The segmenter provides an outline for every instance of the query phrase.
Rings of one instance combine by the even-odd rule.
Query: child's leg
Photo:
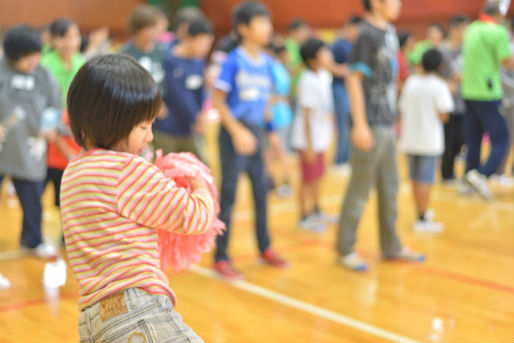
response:
[[[226,224],[226,229],[222,235],[217,236],[216,241],[216,245],[215,262],[228,260],[227,249],[230,234],[231,218],[232,210],[235,198],[237,184],[240,172],[244,169],[247,158],[238,155],[235,151],[230,137],[227,131],[222,128],[219,134],[219,144],[221,164],[222,180],[220,195],[220,211],[219,218]]]
[[[42,219],[42,212],[41,195],[43,186],[43,182],[38,182],[15,179],[12,179],[23,210],[23,219],[21,239],[21,245],[31,248],[36,248],[42,241],[41,223]]]
[[[393,130],[388,128],[376,129],[375,139],[374,144],[380,147],[379,159],[377,165],[377,189],[379,218],[380,238],[382,253],[387,256],[394,256],[400,253],[402,248],[396,229],[397,211],[397,195],[399,183],[398,169],[396,151],[395,139]]]
[[[415,181],[413,184],[414,194],[417,210],[419,220],[425,220],[425,215],[428,209],[429,200],[430,196],[430,190],[432,185]]]
[[[369,151],[359,150],[353,146],[350,155],[352,174],[346,192],[340,216],[337,241],[337,247],[338,253],[342,256],[352,253],[356,238],[356,231],[364,208],[375,179],[377,158],[378,154],[378,145],[375,139],[375,146]],[[373,136],[376,136],[374,130],[373,128]]]
[[[437,156],[418,156],[418,164],[417,173],[414,184],[415,199],[417,207],[419,220],[425,220],[425,214],[427,213],[430,197],[430,191],[433,184],[435,180],[435,174],[437,163]]]
[[[260,252],[263,253],[270,247],[270,239],[267,224],[267,175],[265,171],[265,167],[261,149],[259,148],[257,152],[253,156],[249,157],[249,162],[247,167],[247,171],[249,175],[252,186],[253,192],[255,210],[256,226],[256,236]],[[259,137],[257,132],[255,137]],[[256,129],[252,129],[253,132]]]
[[[54,190],[54,203],[56,207],[60,207],[60,195],[61,185],[63,173],[65,171],[53,168],[48,168],[47,173],[47,180],[51,180],[53,184]]]

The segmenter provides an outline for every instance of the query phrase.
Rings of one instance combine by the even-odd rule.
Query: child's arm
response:
[[[173,181],[165,177],[159,169],[139,157],[135,156],[122,168],[117,189],[117,203],[120,214],[129,219],[143,226],[186,234],[202,234],[211,227],[214,219],[214,202],[204,182],[200,180],[189,179],[193,191],[190,195],[185,189],[177,187]]]
[[[362,83],[363,75],[360,71],[353,71],[345,80],[348,91],[350,103],[352,103],[351,114],[353,125],[351,132],[351,139],[353,143],[358,149],[368,151],[373,147],[374,143],[372,134],[367,121]]]
[[[236,152],[242,155],[250,155],[256,152],[257,146],[257,140],[255,136],[235,118],[232,115],[226,103],[227,92],[226,93],[219,89],[215,89],[213,95],[213,106],[216,108],[220,115],[222,125],[229,133],[232,139]]]
[[[445,112],[446,113],[439,113],[439,117],[440,119],[443,123],[447,123],[449,119],[449,113]]]

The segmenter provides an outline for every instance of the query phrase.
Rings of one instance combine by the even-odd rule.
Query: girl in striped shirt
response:
[[[133,59],[125,55],[113,54],[92,58],[79,70],[70,87],[68,97],[68,108],[71,128],[75,138],[85,151],[68,165],[63,176],[61,195],[62,214],[66,246],[71,268],[80,286],[80,307],[79,330],[80,342],[204,342],[182,320],[173,309],[176,299],[166,276],[160,269],[156,229],[163,229],[188,234],[202,234],[212,225],[214,218],[214,202],[204,182],[198,179],[189,179],[192,191],[188,192],[163,175],[159,169],[139,156],[153,139],[151,126],[161,107],[161,94],[151,76]]]

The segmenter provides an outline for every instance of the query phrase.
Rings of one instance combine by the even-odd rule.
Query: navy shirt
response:
[[[353,47],[352,43],[342,38],[338,38],[333,44],[331,49],[334,57],[334,61],[338,64],[342,64],[347,63]],[[344,78],[340,77],[333,77],[333,84],[335,85],[337,84],[344,85]]]
[[[262,52],[257,60],[251,58],[240,46],[228,54],[228,55],[222,66],[220,75],[215,84],[215,88],[227,93],[227,103],[233,116],[237,119],[252,125],[261,125],[264,121],[264,117],[267,105],[273,89],[272,58],[268,55]]]
[[[205,84],[204,79],[205,61],[201,59],[186,59],[173,55],[170,50],[165,56],[163,60],[163,68],[165,73],[164,84],[164,91],[163,100],[168,108],[169,112],[167,118],[156,120],[154,127],[156,130],[177,136],[190,136],[192,133],[191,128],[202,108],[203,103],[205,99]]]

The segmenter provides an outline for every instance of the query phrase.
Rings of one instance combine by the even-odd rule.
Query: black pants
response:
[[[247,126],[258,139],[259,143],[258,151],[255,154],[246,156],[236,153],[230,135],[225,129],[221,128],[219,135],[219,144],[222,174],[222,182],[220,196],[220,213],[219,218],[225,223],[227,228],[222,235],[217,237],[216,242],[217,247],[215,257],[216,262],[229,259],[227,251],[231,228],[231,216],[236,194],[237,185],[239,177],[242,172],[247,172],[252,185],[255,210],[256,226],[256,236],[260,253],[264,252],[270,245],[270,240],[267,227],[267,192],[266,177],[262,153],[262,138],[261,128],[254,126]]]
[[[455,159],[460,152],[465,142],[465,114],[457,114],[455,113],[450,115],[449,120],[444,126],[445,146],[445,150],[442,158],[441,171],[443,180],[451,180],[455,178],[454,171],[454,163]]]
[[[53,185],[54,189],[54,202],[55,206],[60,207],[60,193],[62,177],[64,172],[63,170],[52,168],[48,168],[47,171],[47,177],[45,181],[45,187],[51,181]]]
[[[21,245],[31,248],[37,247],[42,241],[42,234],[41,230],[42,222],[42,209],[41,198],[44,182],[42,181],[30,181],[13,178],[12,180],[19,200],[23,211],[23,219],[21,237]],[[4,176],[0,174],[0,188],[2,183]]]

